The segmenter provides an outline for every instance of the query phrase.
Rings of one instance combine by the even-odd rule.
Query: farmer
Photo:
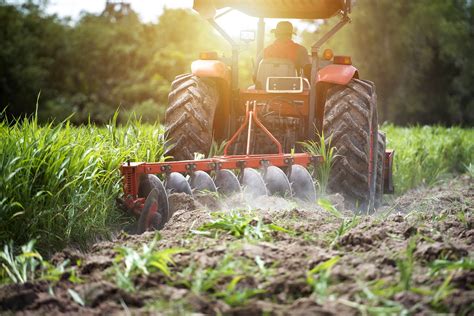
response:
[[[265,48],[259,55],[257,59],[257,65],[259,65],[262,59],[275,58],[288,59],[294,62],[296,70],[303,69],[306,77],[309,77],[311,68],[310,65],[311,63],[309,58],[307,49],[301,45],[296,43],[291,39],[294,33],[292,24],[287,21],[278,22],[276,29],[271,30],[275,37],[274,43]],[[257,68],[254,75],[256,79]]]

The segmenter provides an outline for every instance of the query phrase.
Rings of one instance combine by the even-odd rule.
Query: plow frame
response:
[[[283,153],[281,144],[265,127],[258,118],[257,101],[248,101],[246,104],[246,113],[245,120],[226,145],[224,151],[224,155],[206,159],[196,160],[173,161],[149,163],[145,162],[128,162],[123,164],[120,169],[123,177],[124,195],[125,195],[124,204],[136,214],[139,208],[143,206],[143,198],[138,197],[140,179],[142,175],[148,174],[152,174],[156,175],[163,174],[167,177],[173,172],[192,175],[196,171],[210,172],[225,169],[233,170],[238,169],[242,171],[245,168],[251,168],[255,169],[260,168],[264,169],[270,166],[283,167],[290,167],[295,164],[305,166],[311,165],[316,166],[323,161],[323,157],[319,155],[313,155],[309,153],[295,153],[287,154]],[[278,154],[250,154],[249,148],[251,135],[253,131],[252,124],[263,130],[266,135],[275,145],[278,149]],[[228,151],[231,145],[235,143],[240,135],[244,132],[247,126],[246,149],[246,155],[227,155]]]
[[[123,164],[120,169],[123,176],[123,181],[125,200],[127,205],[133,206],[137,204],[143,203],[143,199],[138,197],[140,177],[145,174],[162,174],[166,175],[172,172],[176,172],[188,174],[198,170],[208,172],[224,169],[262,168],[269,166],[290,167],[294,164],[306,166],[319,164],[323,160],[322,156],[305,153],[296,153],[294,154],[273,154],[251,155],[241,155],[219,156],[207,159],[198,160],[176,161],[150,163],[142,162],[128,162]]]

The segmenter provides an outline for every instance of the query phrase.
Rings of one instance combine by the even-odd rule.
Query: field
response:
[[[473,197],[474,129],[431,127],[400,128],[390,125],[383,127],[389,140],[388,147],[396,149],[394,174],[397,196],[386,197],[385,205],[372,216],[353,216],[351,210],[345,210],[339,196],[327,196],[311,205],[298,205],[291,201],[269,198],[262,201],[228,201],[215,197],[202,197],[195,202],[182,195],[170,196],[175,214],[162,232],[133,236],[119,232],[131,220],[115,207],[121,188],[118,166],[125,161],[159,161],[165,159],[162,127],[132,122],[119,127],[114,120],[103,128],[90,125],[75,127],[67,123],[39,126],[35,118],[12,124],[0,123],[0,244],[5,244],[0,275],[3,283],[25,283],[6,285],[0,289],[0,310],[21,310],[43,313],[48,311],[90,313],[166,311],[172,314],[187,312],[244,314],[255,313],[323,313],[328,312],[372,314],[449,312],[467,314],[473,311]],[[25,245],[22,252],[18,253],[19,245]]]

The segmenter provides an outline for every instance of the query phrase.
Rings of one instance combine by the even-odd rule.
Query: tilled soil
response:
[[[293,315],[368,314],[397,314],[406,311],[411,314],[430,315],[437,312],[469,315],[474,313],[474,271],[472,266],[474,241],[474,180],[465,175],[430,188],[419,188],[397,198],[371,216],[354,216],[351,211],[343,209],[344,202],[339,195],[328,197],[341,213],[330,212],[318,206],[301,205],[276,197],[255,200],[245,203],[236,198],[225,201],[202,195],[194,200],[185,195],[172,195],[169,200],[175,214],[160,233],[161,237],[154,247],[158,250],[177,248],[187,250],[173,256],[176,265],[170,266],[170,276],[157,272],[135,275],[132,279],[136,291],[126,291],[117,285],[114,269],[124,262],[114,262],[117,247],[131,247],[140,250],[143,243],[150,243],[156,235],[152,232],[136,235],[121,234],[113,241],[96,243],[86,254],[69,248],[57,254],[50,260],[56,264],[68,259],[75,264],[81,282],[71,282],[67,272],[58,282],[41,281],[17,285],[0,286],[0,313],[5,314],[180,314],[190,313],[248,315],[259,314]],[[250,214],[245,209],[255,209],[251,213],[258,225],[283,227],[285,231],[273,229],[260,238],[240,238],[222,231],[218,234],[206,234],[198,229],[215,218],[214,212],[228,212],[232,209],[240,209],[241,214]],[[436,271],[430,268],[437,259],[457,262],[462,259],[471,265],[467,267]],[[335,258],[337,262],[329,269],[310,272],[314,267]],[[73,297],[76,292],[83,304]]]

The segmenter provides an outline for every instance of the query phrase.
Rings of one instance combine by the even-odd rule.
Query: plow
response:
[[[332,50],[326,48],[321,55],[321,48],[337,31],[350,21],[351,0],[273,1],[263,0],[243,1],[221,0],[195,0],[193,8],[214,27],[232,48],[232,59],[219,58],[217,52],[204,52],[191,66],[191,73],[177,76],[172,85],[165,119],[166,135],[173,144],[169,152],[174,160],[161,162],[126,162],[121,167],[124,195],[121,204],[138,218],[138,232],[161,229],[172,216],[168,199],[170,193],[183,193],[192,196],[196,194],[218,194],[224,196],[239,195],[248,199],[271,195],[312,203],[317,201],[315,172],[327,157],[305,151],[301,143],[308,141],[321,142],[319,135],[326,135],[337,154],[332,164],[328,185],[329,192],[343,194],[346,203],[357,210],[370,212],[380,205],[384,193],[393,193],[392,168],[394,151],[386,149],[385,135],[378,129],[375,84],[360,78],[358,69],[353,66],[350,56],[334,56]],[[296,19],[324,19],[339,15],[340,21],[311,47],[310,64],[299,67],[290,59],[265,57],[258,62],[253,85],[245,89],[239,88],[239,53],[242,47],[215,21],[231,10],[237,10],[258,18],[257,51],[262,51],[264,46],[265,18]],[[197,153],[206,156],[214,142],[225,142],[223,154],[203,159],[194,159]],[[255,40],[255,32],[244,34],[245,41]]]

